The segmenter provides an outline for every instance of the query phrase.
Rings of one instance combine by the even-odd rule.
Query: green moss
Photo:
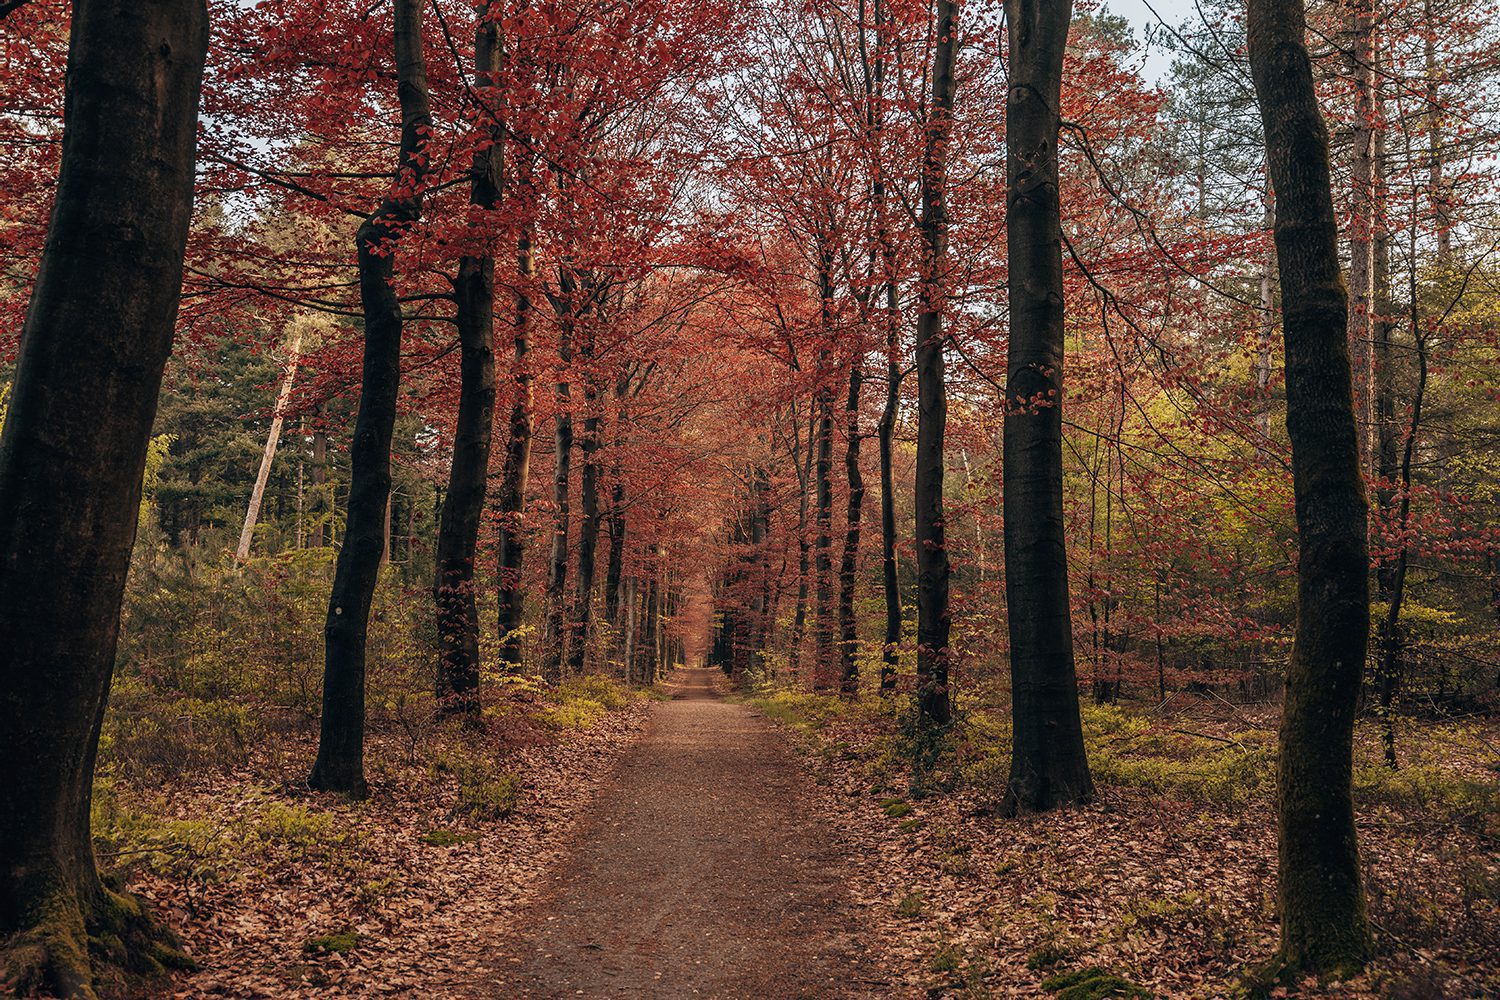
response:
[[[919,816],[904,820],[898,824],[898,829],[904,833],[912,833],[921,829],[925,823]]]
[[[922,914],[925,904],[925,896],[919,892],[911,892],[904,895],[897,904],[896,911],[898,915],[908,918],[916,918]]]
[[[886,799],[881,802],[881,806],[886,816],[893,818],[899,818],[910,814],[915,807],[901,799]]]
[[[480,839],[480,835],[476,833],[464,833],[447,829],[434,829],[424,834],[419,838],[420,842],[431,846],[446,847],[475,842]]]
[[[1126,998],[1130,1000],[1151,1000],[1151,994],[1142,988],[1119,976],[1099,967],[1090,967],[1053,976],[1043,981],[1041,988],[1057,995],[1058,1000],[1104,1000],[1108,998]]]
[[[1029,955],[1026,963],[1028,969],[1035,970],[1052,967],[1070,958],[1072,954],[1071,950],[1055,942],[1050,942],[1041,946]]]
[[[308,938],[302,945],[302,951],[312,954],[342,953],[351,951],[358,947],[361,941],[361,935],[351,930],[344,930],[324,936]]]
[[[477,777],[460,781],[458,811],[475,819],[493,821],[509,817],[518,807],[523,786],[522,780],[516,775],[503,772],[493,776]]]
[[[942,944],[929,961],[929,971],[938,974],[944,974],[956,972],[961,968],[963,956],[957,948],[950,944]]]
[[[831,721],[844,715],[848,710],[848,705],[836,695],[821,694],[785,687],[760,688],[747,702],[768,718],[781,724],[808,730],[819,730],[825,728]]]

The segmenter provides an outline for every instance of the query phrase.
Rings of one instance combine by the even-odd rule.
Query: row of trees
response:
[[[1457,10],[1384,15],[1314,11],[1310,33],[1345,59],[1311,59],[1300,3],[1272,0],[1251,7],[1248,53],[1224,25],[1173,30],[1179,96],[1170,100],[1141,81],[1121,21],[1059,3],[796,3],[749,13],[732,4],[393,3],[391,9],[285,0],[218,11],[208,56],[204,10],[164,0],[141,18],[37,1],[1,6],[22,70],[7,76],[6,315],[30,298],[0,456],[3,743],[8,759],[47,761],[4,791],[0,927],[23,974],[87,996],[86,933],[116,926],[143,963],[164,957],[134,905],[100,887],[88,838],[88,794],[161,373],[179,331],[156,511],[171,544],[186,551],[223,526],[238,554],[334,545],[315,788],[362,795],[367,641],[376,589],[402,535],[406,578],[432,590],[436,710],[480,725],[486,675],[529,669],[550,680],[597,665],[649,683],[667,661],[709,653],[734,672],[782,670],[826,689],[911,688],[918,720],[938,733],[950,725],[960,680],[994,666],[981,651],[1006,647],[1015,729],[1008,813],[1074,805],[1093,794],[1079,720],[1079,674],[1097,697],[1184,681],[1247,684],[1231,660],[1276,661],[1295,623],[1282,734],[1283,959],[1290,971],[1355,969],[1368,953],[1349,791],[1350,739],[1365,666],[1371,565],[1383,598],[1379,698],[1387,719],[1423,648],[1412,626],[1413,566],[1428,596],[1466,592],[1452,567],[1494,562],[1479,460],[1446,479],[1426,474],[1482,429],[1488,380],[1432,377],[1443,369],[1484,372],[1492,345],[1462,291],[1489,272],[1455,265],[1485,130],[1476,124],[1485,78],[1447,80],[1436,69],[1489,43]],[[180,401],[225,391],[227,370],[280,344],[286,363],[260,365],[266,445],[241,458],[249,514],[212,491],[227,478],[195,437]],[[879,558],[866,539],[867,481],[879,483]],[[1352,322],[1340,290],[1339,218],[1349,234]],[[1366,552],[1365,481],[1378,499]],[[129,132],[128,147],[107,149],[99,129]],[[1397,305],[1396,266],[1409,269],[1407,301]],[[67,64],[66,131],[56,122]],[[1338,122],[1331,169],[1325,114]]]

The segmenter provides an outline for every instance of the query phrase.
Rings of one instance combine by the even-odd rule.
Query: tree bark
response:
[[[1007,815],[1040,811],[1087,801],[1094,793],[1082,736],[1074,657],[1063,506],[1062,419],[1065,326],[1061,248],[1058,145],[1062,72],[1072,4],[1032,0],[1007,0],[1011,78],[1007,107],[1008,238],[1010,333],[1003,439],[1004,485],[1004,542],[1013,710],[1013,754],[1002,810]]]
[[[840,692],[848,697],[857,694],[859,682],[858,661],[858,622],[855,610],[855,596],[865,487],[860,467],[860,434],[859,419],[860,395],[863,378],[863,358],[857,351],[851,362],[846,414],[846,447],[844,461],[848,491],[845,538],[840,567],[839,619],[840,625]]]
[[[944,319],[945,301],[944,287],[948,230],[946,175],[955,88],[955,68],[958,43],[958,8],[955,0],[938,0],[936,7],[936,43],[931,74],[932,93],[927,120],[921,176],[922,202],[920,225],[922,251],[916,343],[919,406],[914,489],[918,583],[917,709],[927,724],[946,727],[952,720],[949,689],[949,560],[945,542],[944,483],[944,444],[947,408]]]
[[[395,0],[395,47],[402,126],[397,174],[390,193],[358,229],[356,240],[365,335],[361,395],[351,448],[351,483],[345,535],[338,557],[325,627],[325,666],[319,748],[308,782],[312,788],[362,797],[367,793],[363,764],[365,709],[365,661],[368,618],[387,542],[385,526],[391,487],[390,456],[399,387],[402,312],[394,287],[394,245],[422,210],[419,189],[427,168],[426,137],[431,128],[427,80],[421,40],[421,0]]]
[[[903,616],[896,549],[897,530],[893,457],[895,428],[899,410],[902,375],[899,360],[899,330],[894,273],[893,251],[887,251],[886,314],[886,399],[878,427],[878,442],[881,484],[882,585],[885,604],[885,626],[880,683],[881,692],[895,691],[899,650],[903,627]]]
[[[1279,742],[1279,900],[1281,937],[1276,970],[1287,978],[1310,974],[1352,974],[1362,968],[1372,953],[1352,807],[1352,731],[1367,647],[1369,622],[1366,507],[1347,343],[1348,299],[1339,271],[1338,236],[1331,193],[1327,130],[1319,109],[1305,40],[1306,24],[1302,0],[1251,0],[1247,19],[1248,51],[1264,127],[1268,169],[1277,194],[1276,237],[1282,292],[1288,415],[1299,544],[1297,629],[1287,675]]]
[[[299,330],[294,333],[288,352],[287,368],[274,406],[272,418],[256,479],[249,502],[235,554],[236,561],[242,562],[248,559],[261,505],[283,425],[284,413],[294,382],[300,354],[302,334]]]
[[[570,668],[577,674],[584,670],[593,615],[593,593],[601,512],[599,498],[599,471],[597,457],[602,420],[599,410],[599,391],[594,373],[590,370],[593,360],[593,333],[587,325],[579,348],[583,359],[584,416],[581,446],[581,517],[573,633],[569,657]]]
[[[488,251],[463,255],[453,284],[460,351],[460,395],[449,478],[439,517],[434,588],[439,648],[436,694],[440,712],[478,719],[481,709],[479,694],[481,668],[474,564],[487,490],[496,396],[494,364],[494,258]],[[502,195],[503,131],[498,124],[498,109],[478,108],[486,139],[474,154],[471,166],[470,204],[487,210],[498,208]],[[475,36],[475,87],[482,100],[496,89],[500,69],[499,4],[492,2],[481,9]]]
[[[6,766],[0,797],[0,979],[23,996],[36,992],[92,999],[96,963],[117,962],[136,972],[161,971],[164,962],[185,960],[151,924],[137,901],[105,890],[96,867],[90,829],[91,792],[100,730],[114,666],[122,595],[139,520],[142,480],[162,375],[172,345],[193,194],[197,108],[209,32],[204,0],[146,0],[128,5],[76,0],[72,12],[60,172],[51,222],[21,336],[14,386],[0,442],[0,758]],[[122,947],[108,955],[90,955],[91,943],[113,936]]]
[[[531,297],[535,271],[533,243],[529,224],[524,224],[517,242],[517,289],[515,298],[514,347],[512,366],[512,401],[505,465],[499,499],[500,523],[497,550],[498,582],[498,623],[502,662],[512,671],[521,669],[523,652],[521,638],[525,599],[522,573],[526,540],[524,518],[529,475],[533,422],[532,380],[528,360],[534,311]],[[528,197],[532,195],[529,159],[523,152],[519,187]]]
[[[815,395],[816,423],[814,484],[815,488],[814,518],[816,529],[814,549],[815,657],[812,673],[814,690],[823,690],[830,686],[833,666],[835,618],[831,558],[833,398],[832,386],[828,385],[830,352],[825,345],[819,360],[819,384]],[[820,330],[826,344],[833,340],[833,287],[831,250],[824,246],[820,251],[819,281],[820,297]]]
[[[1374,408],[1375,404],[1373,350],[1376,292],[1374,250],[1374,238],[1379,212],[1376,150],[1379,131],[1374,40],[1375,0],[1347,0],[1346,32],[1350,38],[1347,51],[1348,69],[1353,85],[1354,104],[1351,137],[1351,202],[1349,234],[1350,272],[1349,346],[1353,376],[1354,411],[1360,437],[1362,469],[1373,471],[1376,460]]]
[[[571,514],[570,505],[571,462],[574,438],[571,395],[572,329],[576,316],[575,280],[565,266],[561,271],[559,296],[555,305],[559,320],[559,373],[555,383],[556,411],[554,425],[554,464],[553,497],[555,511],[550,554],[546,604],[545,628],[542,645],[543,677],[549,683],[558,683],[562,679],[565,660],[568,553]]]

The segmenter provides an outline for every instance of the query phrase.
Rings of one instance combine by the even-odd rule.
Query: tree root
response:
[[[100,990],[113,994],[133,980],[159,978],[172,969],[188,969],[195,966],[171,931],[152,917],[135,897],[100,887],[98,901],[85,908],[71,888],[57,887],[34,907],[30,925],[0,945],[0,995],[19,996],[49,995],[74,1000],[98,1000]]]

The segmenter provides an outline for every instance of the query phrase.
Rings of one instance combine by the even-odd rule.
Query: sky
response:
[[[1180,25],[1184,20],[1198,16],[1193,0],[1105,0],[1104,5],[1109,12],[1126,18],[1135,29],[1138,41],[1146,39],[1149,29],[1159,25],[1158,16],[1168,24],[1174,26]],[[1146,79],[1155,82],[1160,82],[1165,76],[1171,63],[1171,55],[1159,46],[1153,46],[1146,59],[1143,72]]]

